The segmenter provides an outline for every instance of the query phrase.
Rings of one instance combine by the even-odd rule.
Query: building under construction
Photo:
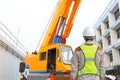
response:
[[[109,74],[117,75],[119,74],[120,76],[120,16],[119,18],[120,12],[120,0],[112,0],[111,2],[105,10],[101,16],[98,20],[94,27],[96,28],[96,41],[103,49],[105,53],[105,61],[106,73]]]

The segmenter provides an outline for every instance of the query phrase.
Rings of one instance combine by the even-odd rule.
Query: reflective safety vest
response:
[[[98,47],[96,44],[90,45],[86,45],[84,44],[79,47],[81,48],[83,55],[84,53],[84,56],[85,60],[84,58],[85,62],[84,65],[81,70],[78,71],[78,76],[88,74],[92,74],[99,75],[99,71],[96,65],[95,60],[96,54]]]

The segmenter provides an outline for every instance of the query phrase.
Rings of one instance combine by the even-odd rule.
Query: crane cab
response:
[[[42,48],[41,48],[40,52],[36,53],[38,54],[34,54],[28,55],[28,59],[27,56],[26,56],[25,60],[25,64],[30,66],[30,72],[41,72],[39,73],[47,72],[62,73],[69,72],[71,69],[71,60],[73,52],[71,47],[67,45],[63,44],[50,44],[52,45]]]

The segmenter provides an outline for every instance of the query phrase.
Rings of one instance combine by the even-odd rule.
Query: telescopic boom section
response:
[[[72,28],[74,19],[78,9],[81,2],[81,0],[59,0],[58,5],[57,3],[56,11],[55,11],[50,23],[48,27],[48,29],[45,35],[42,43],[41,46],[42,47],[48,46],[48,45],[56,43],[60,43],[65,44],[66,40],[66,39],[69,35]]]

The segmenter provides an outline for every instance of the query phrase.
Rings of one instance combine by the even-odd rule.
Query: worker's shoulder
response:
[[[98,47],[97,50],[103,50],[102,47],[97,44],[93,44],[96,45]]]
[[[75,51],[81,51],[81,49],[79,45],[76,49],[75,47]],[[101,47],[97,45],[98,46],[98,50],[102,50],[102,48]]]
[[[98,50],[103,50],[101,46],[100,48],[100,46],[96,44],[98,46]]]
[[[81,51],[81,49],[79,45],[76,49],[75,47],[75,51]]]
[[[99,46],[98,46],[98,50],[104,50]]]

